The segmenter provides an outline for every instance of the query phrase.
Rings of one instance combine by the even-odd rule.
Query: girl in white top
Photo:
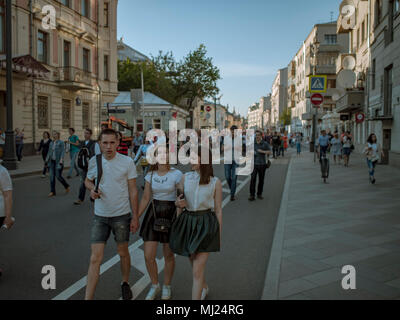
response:
[[[184,194],[179,196],[176,202],[178,209],[178,217],[173,224],[171,232],[170,245],[172,251],[177,254],[189,257],[192,266],[193,274],[192,300],[205,300],[209,290],[205,280],[205,268],[210,252],[219,252],[220,248],[222,228],[222,185],[220,180],[213,175],[212,158],[210,150],[199,148],[198,155],[198,163],[192,161],[192,172],[185,174],[180,183],[179,189],[184,191]],[[209,152],[209,164],[200,164],[201,152]]]
[[[157,248],[159,243],[163,244],[163,250],[165,263],[164,276],[164,282],[161,299],[168,300],[171,298],[171,283],[175,266],[175,257],[169,246],[169,242],[170,232],[161,232],[153,230],[155,221],[154,212],[157,218],[163,218],[172,221],[176,211],[175,201],[177,194],[177,187],[182,177],[182,172],[169,166],[169,164],[157,164],[150,167],[150,171],[145,177],[145,186],[144,193],[139,206],[139,217],[146,211],[142,224],[140,235],[143,239],[144,243],[144,252],[147,270],[151,279],[152,285],[146,297],[146,300],[155,300],[161,289],[158,278],[158,270],[156,260]],[[154,204],[154,211],[153,210],[153,202]]]
[[[381,147],[377,141],[377,137],[373,132],[369,137],[367,141],[367,144],[364,150],[364,154],[366,155],[367,164],[369,169],[370,182],[374,184],[376,183],[375,174],[375,169],[377,164],[380,159],[380,156],[384,158],[384,154],[381,148]]]

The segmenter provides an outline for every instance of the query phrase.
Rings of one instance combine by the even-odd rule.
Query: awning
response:
[[[19,73],[25,74],[29,76],[39,77],[43,77],[50,72],[44,65],[35,59],[30,55],[25,55],[12,58],[12,68],[14,72]],[[0,55],[0,68],[6,69],[6,55]]]

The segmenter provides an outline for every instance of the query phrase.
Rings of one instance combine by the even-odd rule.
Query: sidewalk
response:
[[[300,299],[301,300],[400,299],[400,170],[389,166],[378,166],[376,174],[377,185],[369,185],[367,165],[361,155],[353,154],[349,168],[331,164],[331,172],[328,186],[323,184],[318,163],[314,164],[312,154],[306,152],[300,157],[293,156],[289,170],[275,234],[265,285],[263,299],[272,300]],[[345,274],[340,273],[345,265],[353,265],[356,270],[356,290],[344,290],[341,284]]]
[[[40,155],[38,156],[30,156],[24,157],[20,163],[18,163],[18,169],[16,170],[9,171],[10,174],[12,178],[18,178],[27,176],[36,175],[42,174],[43,167],[43,163],[42,156]],[[64,159],[65,163],[65,169],[63,170],[69,169],[70,165],[70,159],[69,154],[67,154]]]

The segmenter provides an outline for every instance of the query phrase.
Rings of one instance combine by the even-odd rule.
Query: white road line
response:
[[[137,250],[143,243],[142,238],[134,243],[129,247],[129,251],[131,255],[132,265],[134,267],[143,273],[147,274],[142,250]],[[67,300],[75,294],[80,290],[86,286],[87,282],[87,275],[69,287],[61,293],[51,300]],[[132,289],[134,291],[133,298],[134,299],[147,287],[150,282],[150,278],[146,275],[136,282]],[[120,261],[119,255],[115,255],[115,256],[100,266],[100,274],[101,275],[112,267]],[[252,178],[250,176],[243,180],[238,180],[238,184],[237,193],[239,193],[250,180]],[[157,261],[159,268],[159,272],[162,272],[164,267],[164,259]],[[230,196],[227,196],[221,205],[223,209],[230,201]],[[222,186],[227,185],[226,179],[222,184]]]

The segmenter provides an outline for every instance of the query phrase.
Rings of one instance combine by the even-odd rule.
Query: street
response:
[[[57,181],[58,197],[48,200],[49,186],[48,179],[42,179],[38,176],[14,179],[14,195],[16,224],[11,233],[0,231],[0,264],[4,271],[4,275],[0,280],[0,300],[19,299],[28,300],[68,299],[83,300],[90,254],[90,234],[93,205],[88,200],[80,207],[74,206],[80,179],[76,178],[71,180],[71,193],[66,195]],[[224,195],[222,248],[219,254],[211,254],[207,265],[206,278],[210,288],[209,300],[257,300],[261,298],[265,276],[289,162],[289,158],[275,160],[267,174],[264,192],[265,200],[248,203],[250,177],[239,177],[237,201],[230,202],[224,175],[223,165],[214,166],[215,175],[223,181]],[[121,276],[119,262],[112,234],[107,245],[101,270],[101,274],[95,297],[99,300],[116,300],[121,298],[120,286]],[[130,240],[132,267],[130,284],[133,288],[134,299],[143,300],[147,292],[150,282],[146,272],[141,240],[136,233]],[[191,269],[188,260],[177,256],[175,274],[173,282],[173,300],[186,300],[191,298]],[[41,285],[43,276],[42,268],[47,265],[55,266],[56,272],[56,290],[44,290]],[[161,245],[158,254],[159,272],[163,268]],[[138,177],[139,200],[141,196],[142,176]],[[162,271],[159,283],[162,283]]]

